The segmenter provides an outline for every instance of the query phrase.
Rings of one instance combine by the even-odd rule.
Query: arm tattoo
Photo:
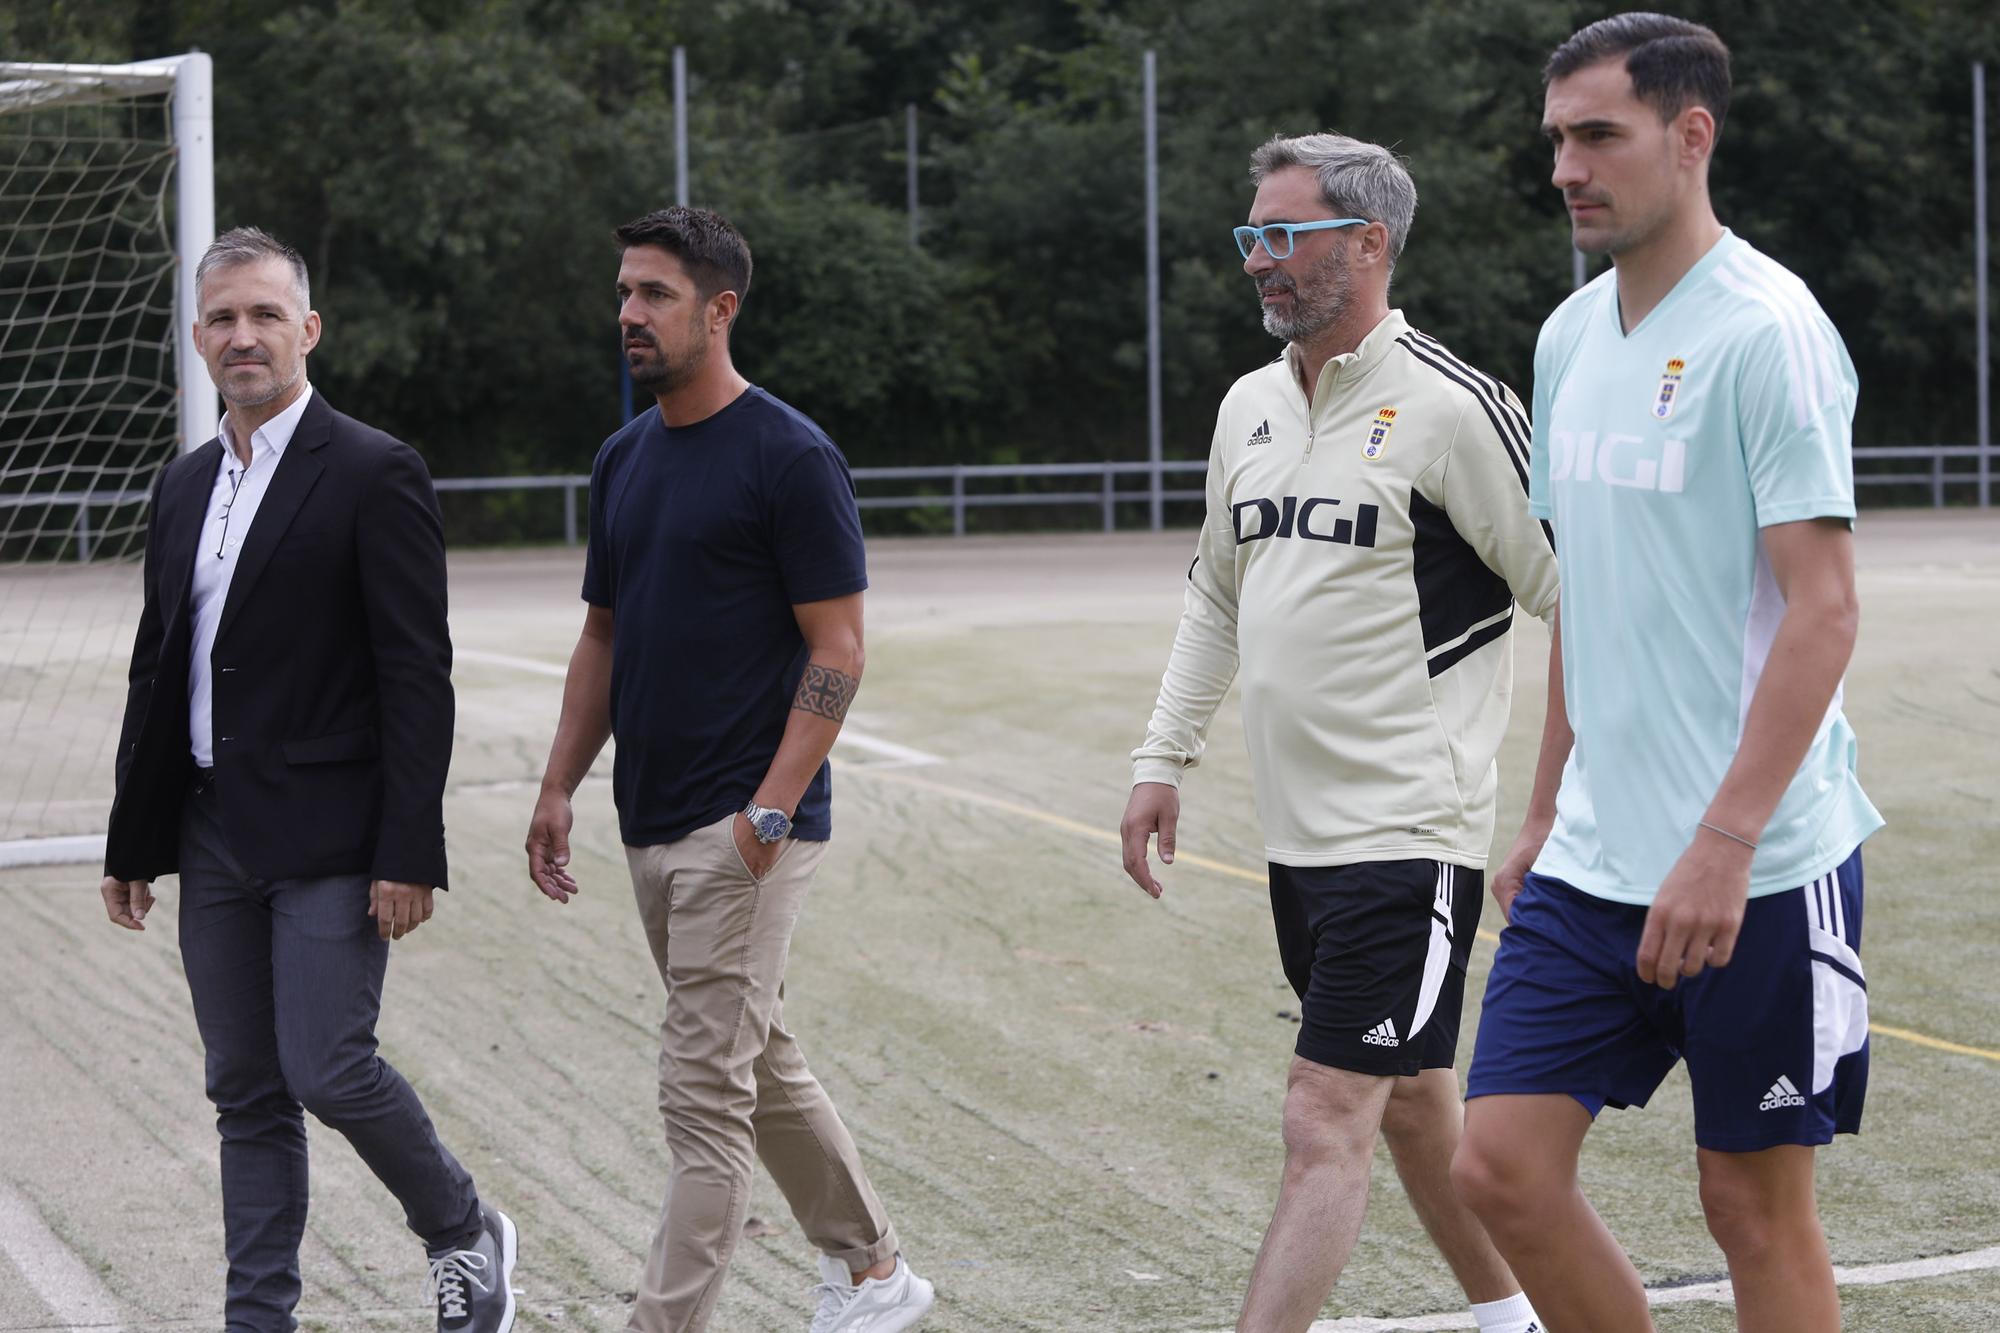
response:
[[[839,722],[843,721],[859,684],[859,679],[832,668],[808,662],[793,702],[793,708]]]

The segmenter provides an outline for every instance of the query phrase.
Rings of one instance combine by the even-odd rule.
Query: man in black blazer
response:
[[[407,445],[333,410],[307,383],[304,361],[321,334],[302,257],[262,231],[242,227],[217,238],[197,267],[196,343],[227,408],[218,437],[166,467],[153,492],[144,569],[144,604],[133,653],[102,891],[111,922],[143,931],[155,877],[180,874],[179,938],[220,1129],[229,1329],[290,1331],[301,1285],[298,1255],[308,1201],[304,1109],[344,1135],[399,1201],[428,1251],[441,1331],[505,1333],[513,1319],[514,1224],[479,1200],[471,1177],[443,1146],[412,1087],[378,1055],[374,1032],[390,943],[427,921],[447,873],[441,808],[454,713],[441,517],[425,465]]]

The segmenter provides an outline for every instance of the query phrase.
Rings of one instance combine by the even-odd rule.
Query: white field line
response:
[[[467,661],[512,668],[559,679],[567,679],[567,666],[560,664],[503,654],[453,647],[454,661]]]
[[[850,726],[843,726],[835,744],[879,756],[879,762],[871,763],[869,767],[922,767],[944,762],[940,757],[855,730]],[[534,659],[470,649],[455,649],[455,658],[460,660],[515,669],[559,679],[566,678],[567,666]]]
[[[105,855],[106,835],[101,834],[29,838],[0,842],[0,869],[32,866],[101,863]]]
[[[0,870],[32,866],[102,863],[105,849],[105,834],[0,840]],[[941,757],[860,731],[845,725],[836,740],[836,746],[874,756],[860,765],[875,770],[921,767],[944,763]],[[566,677],[566,667],[544,661],[476,650],[457,649],[454,656],[460,660],[515,669],[557,679]],[[494,783],[476,785],[478,790],[534,785],[525,782],[516,784]]]
[[[1853,1267],[1835,1266],[1836,1282],[1842,1286],[1873,1286],[1966,1272],[2000,1268],[2000,1245],[1979,1250],[1916,1260]],[[1427,1315],[1389,1318],[1351,1317],[1313,1323],[1307,1333],[1454,1333],[1477,1328],[1468,1310]],[[1729,1282],[1721,1281],[1647,1290],[1649,1305],[1662,1306],[1699,1302],[1734,1303]]]
[[[881,761],[868,764],[869,768],[916,767],[934,765],[944,762],[942,758],[843,726],[836,739],[836,746],[843,745],[881,756]]]
[[[121,1313],[117,1301],[73,1252],[45,1225],[34,1206],[4,1181],[0,1181],[0,1251],[17,1268],[60,1326],[73,1328],[88,1326],[96,1333],[121,1333]]]

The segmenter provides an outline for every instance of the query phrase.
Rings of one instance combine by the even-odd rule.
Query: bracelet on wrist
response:
[[[1738,834],[1729,831],[1705,820],[1698,820],[1698,828],[1704,829],[1756,851],[1759,844]]]

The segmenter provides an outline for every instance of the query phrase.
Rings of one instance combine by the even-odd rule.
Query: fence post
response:
[[[952,494],[953,528],[954,536],[963,537],[966,531],[965,479],[963,465],[955,465],[952,474]]]
[[[565,542],[567,546],[575,546],[578,540],[577,521],[577,488],[573,483],[564,485],[564,520]]]
[[[1102,509],[1103,531],[1107,533],[1115,532],[1115,474],[1108,464],[1103,474]]]
[[[1976,461],[1977,505],[1986,509],[1990,504],[1992,448],[1990,420],[1990,365],[1987,276],[1988,260],[1986,165],[1985,67],[1982,61],[1973,63],[1974,226],[1976,314],[1977,327],[1975,340],[1978,456]]]
[[[689,186],[687,118],[687,81],[686,48],[677,44],[672,51],[672,73],[675,156],[675,174],[676,204],[685,207],[690,203]]]
[[[1944,458],[1942,454],[1934,453],[1932,459],[1932,491],[1934,508],[1942,508],[1945,502],[1944,493]]]
[[[79,563],[88,563],[91,558],[91,535],[89,511],[90,507],[88,497],[78,502],[76,522],[77,556]]]
[[[919,157],[918,110],[915,103],[907,103],[906,108],[906,200],[909,245],[912,250],[919,248]]]
[[[1149,508],[1151,530],[1163,529],[1162,356],[1159,209],[1156,52],[1149,49],[1143,53],[1142,74],[1145,205],[1148,407],[1148,459],[1151,464]]]

